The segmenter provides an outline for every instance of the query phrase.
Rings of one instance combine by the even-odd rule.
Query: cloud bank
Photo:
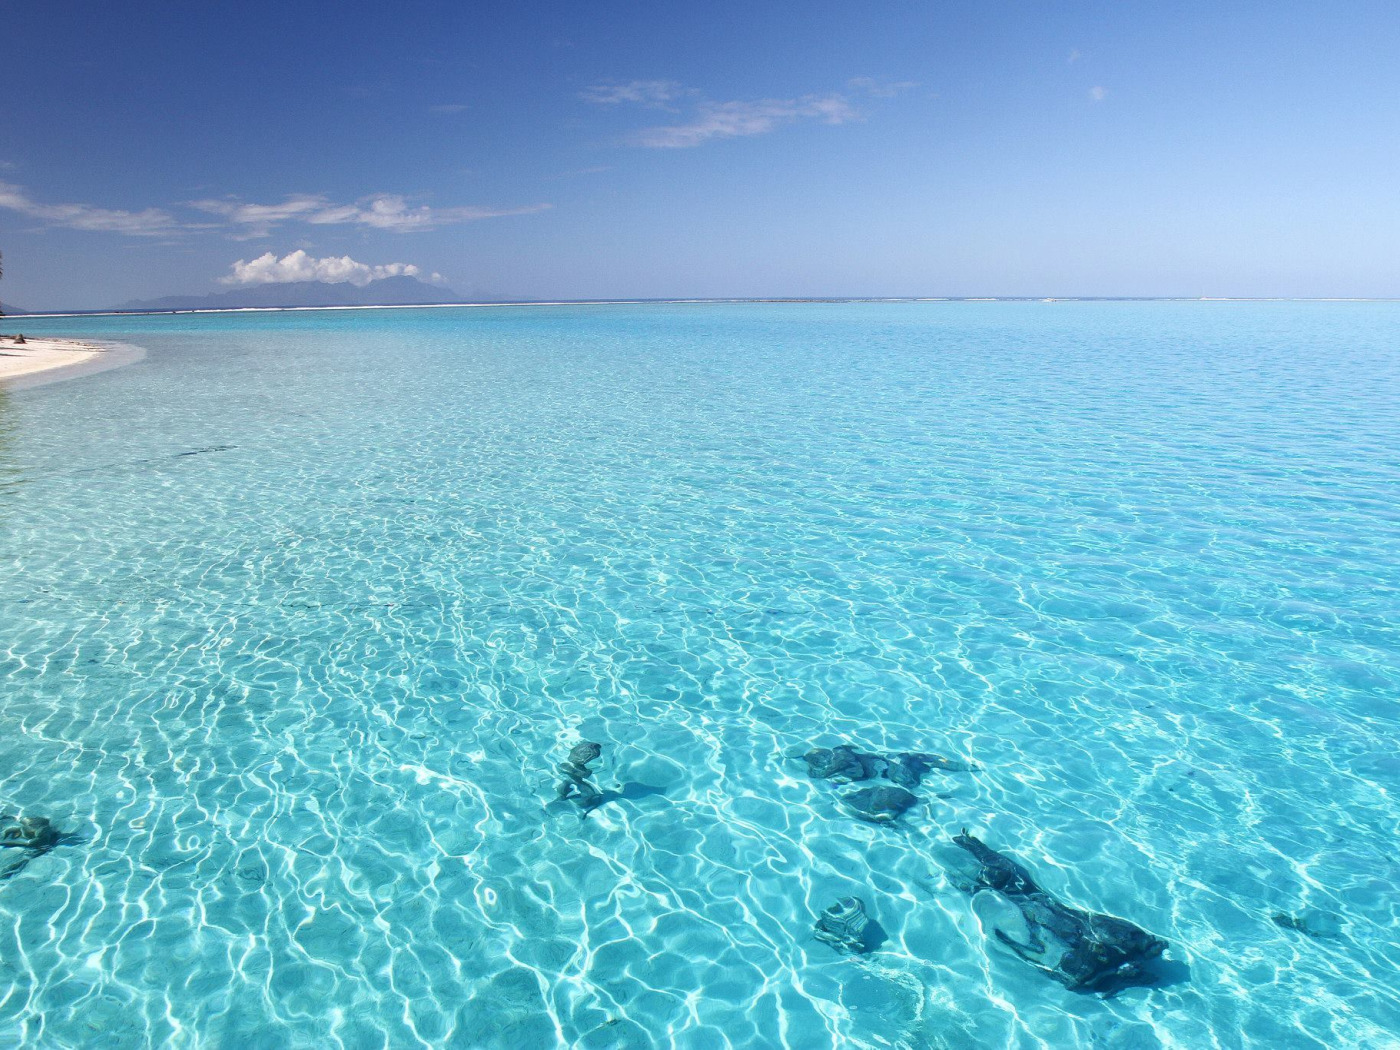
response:
[[[652,80],[594,85],[579,96],[591,104],[612,106],[627,103],[676,111],[683,108],[675,104],[685,100],[694,109],[688,120],[645,128],[626,137],[631,145],[661,149],[691,148],[713,140],[765,134],[798,121],[813,120],[838,126],[863,119],[851,95],[887,100],[918,84],[911,81],[893,82],[863,75],[847,82],[848,93],[809,94],[794,98],[723,101],[706,100],[697,90],[686,88],[674,81]]]
[[[0,182],[0,207],[43,221],[46,225],[79,230],[113,232],[137,236],[164,235],[180,228],[180,222],[169,212],[159,208],[149,208],[139,212],[102,208],[84,204],[43,204],[32,200],[20,186]]]
[[[647,128],[636,133],[631,140],[636,145],[651,148],[691,148],[714,139],[759,135],[804,118],[817,119],[828,124],[841,124],[860,119],[859,113],[842,95],[826,95],[783,100],[772,99],[701,104],[694,119],[685,123]]]
[[[425,205],[412,206],[403,195],[381,194],[359,199],[355,204],[337,204],[320,195],[294,195],[277,204],[253,204],[234,199],[209,199],[190,202],[191,207],[221,217],[237,228],[236,239],[248,239],[267,236],[275,226],[294,221],[317,225],[334,224],[353,224],[394,232],[422,232],[448,225],[499,217],[536,213],[551,208],[547,203],[509,208],[466,206],[435,208]]]
[[[154,207],[136,211],[103,208],[88,204],[48,204],[35,201],[22,186],[0,182],[0,207],[38,220],[46,226],[138,236],[152,236],[224,229],[237,241],[268,236],[275,227],[294,222],[316,225],[347,224],[400,233],[426,231],[444,226],[499,217],[536,213],[551,208],[548,202],[515,207],[466,206],[434,207],[424,204],[414,205],[402,194],[378,194],[365,197],[351,204],[339,204],[322,195],[294,194],[275,204],[248,203],[236,198],[198,200],[183,205],[213,218],[180,216],[168,209]]]
[[[890,81],[868,76],[853,77],[848,82],[848,87],[855,91],[863,93],[875,98],[893,98],[905,91],[921,86],[918,81]]]
[[[296,250],[279,259],[272,251],[251,260],[239,260],[232,264],[229,274],[219,279],[220,284],[235,286],[245,286],[312,281],[335,284],[347,282],[360,288],[378,279],[396,276],[418,277],[423,273],[417,265],[405,263],[393,263],[371,266],[347,256],[315,258],[303,250]],[[440,275],[433,274],[431,280],[441,281]]]
[[[593,85],[579,95],[584,101],[595,104],[608,105],[631,103],[664,108],[673,100],[683,95],[692,93],[677,82],[666,80],[636,80],[625,83]]]

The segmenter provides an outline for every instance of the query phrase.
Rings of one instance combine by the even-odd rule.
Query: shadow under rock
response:
[[[1151,988],[1165,988],[1189,983],[1191,979],[1190,967],[1185,961],[1160,957],[1143,964],[1143,971],[1146,978],[1145,986]]]
[[[661,787],[639,783],[622,784],[615,788],[603,790],[585,800],[575,799],[556,799],[547,804],[546,809],[559,809],[571,806],[579,811],[580,821],[585,820],[591,812],[605,804],[620,801],[629,801],[634,802],[665,795],[667,791]]]

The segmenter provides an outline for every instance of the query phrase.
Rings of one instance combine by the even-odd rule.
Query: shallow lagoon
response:
[[[119,339],[147,347],[146,359],[115,371],[0,397],[0,810],[46,815],[73,837],[0,883],[0,1045],[770,1047],[1315,1047],[1399,1045],[1400,601],[1400,304],[902,303],[541,307],[30,320],[26,331]],[[1166,939],[1187,977],[1105,1000],[1067,990],[995,945],[944,869],[950,836],[965,827],[1018,859],[1063,901],[1123,917]],[[874,752],[929,751],[977,764],[973,773],[927,775],[918,805],[889,827],[859,821],[790,754],[843,741]],[[868,956],[843,955],[812,935],[821,911],[843,896],[861,896],[889,938]],[[603,744],[595,779],[614,796],[587,815],[555,797],[558,764],[581,738]],[[1341,933],[1316,938],[1271,921],[1274,914],[1334,916]]]

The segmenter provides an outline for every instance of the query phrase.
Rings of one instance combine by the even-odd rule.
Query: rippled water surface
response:
[[[0,882],[0,1045],[251,1047],[1379,1047],[1400,1045],[1400,655],[1400,304],[928,303],[452,309],[25,321],[27,330],[125,340],[149,351],[130,367],[0,397],[0,811],[49,816],[68,837]],[[1062,901],[1126,918],[1170,942],[1162,981],[1106,999],[1067,990],[1010,953],[992,934],[990,912],[949,880],[950,836],[964,828],[1023,862]],[[859,822],[793,755],[844,741],[870,752],[931,751],[977,767],[925,777],[916,806],[891,827]],[[811,936],[816,915],[843,895],[861,896],[889,939],[866,956],[843,955]],[[602,744],[596,811],[556,800],[557,765],[584,738]],[[1312,921],[1317,936],[1273,922],[1275,914]]]

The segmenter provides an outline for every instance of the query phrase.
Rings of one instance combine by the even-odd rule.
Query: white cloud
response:
[[[682,95],[690,93],[678,82],[663,80],[635,80],[627,83],[617,84],[603,84],[591,86],[579,95],[585,101],[596,104],[609,105],[624,103],[632,103],[664,108],[670,102]]]
[[[1088,92],[1090,99],[1096,102],[1102,101],[1108,96],[1108,90],[1102,86],[1094,86]]]
[[[651,148],[690,148],[714,139],[759,135],[801,119],[816,119],[829,124],[842,124],[860,119],[859,113],[843,95],[833,94],[822,96],[809,95],[798,99],[769,99],[753,101],[713,102],[701,103],[693,120],[685,123],[647,128],[634,135],[631,140],[634,144]]]
[[[452,115],[467,111],[470,107],[466,104],[454,103],[450,104],[441,104],[430,106],[430,112],[438,114]]]
[[[851,78],[847,83],[848,87],[856,91],[862,92],[874,98],[892,98],[907,90],[921,86],[915,81],[889,81],[867,76]]]
[[[327,203],[324,198],[313,196],[294,196],[279,204],[269,205],[249,204],[227,200],[207,200],[191,202],[192,206],[211,213],[221,215],[233,222],[258,225],[277,223],[324,208]]]
[[[270,205],[250,204],[232,200],[202,200],[190,202],[190,206],[224,218],[241,229],[235,235],[235,239],[244,240],[268,236],[273,227],[290,220],[306,217],[311,213],[325,208],[330,203],[322,197],[303,195],[289,197],[283,203]]]
[[[362,198],[354,204],[338,204],[321,195],[295,194],[275,204],[248,203],[235,198],[196,200],[182,205],[216,217],[219,221],[191,222],[166,209],[154,207],[135,212],[80,204],[46,204],[33,200],[21,186],[0,181],[0,209],[14,211],[52,226],[88,231],[120,233],[135,236],[153,236],[228,228],[236,241],[269,236],[273,229],[290,222],[313,224],[352,224],[395,232],[423,231],[450,225],[498,217],[536,213],[551,208],[548,202],[518,207],[457,206],[441,208],[412,204],[400,194],[379,194]]]
[[[40,220],[48,225],[88,231],[114,232],[136,236],[147,236],[167,234],[180,228],[182,224],[170,213],[162,209],[150,208],[137,212],[102,208],[85,204],[42,204],[31,199],[22,187],[0,182],[0,207]]]
[[[1068,60],[1068,64],[1073,64],[1082,58],[1083,56],[1082,52],[1078,49],[1074,49],[1069,53]]]
[[[242,229],[236,240],[267,236],[275,226],[291,221],[318,225],[335,224],[354,224],[395,232],[411,232],[431,230],[440,226],[506,216],[535,213],[552,207],[547,203],[511,208],[496,208],[477,206],[434,208],[427,205],[411,206],[402,195],[382,194],[364,198],[354,204],[339,205],[322,196],[299,195],[290,197],[280,204],[250,204],[231,199],[193,201],[190,206],[221,216]]]
[[[613,170],[612,166],[608,165],[599,165],[564,171],[547,177],[554,180],[560,180],[604,173]]]
[[[444,208],[432,208],[426,205],[411,208],[405,198],[399,195],[380,195],[364,199],[355,205],[333,207],[306,217],[306,221],[317,224],[334,223],[357,223],[374,228],[402,232],[428,230],[441,226],[498,217],[536,213],[549,208],[550,204],[540,204],[511,208],[496,208],[476,206],[463,206]]]
[[[309,281],[332,283],[350,283],[360,288],[375,280],[395,276],[419,276],[421,269],[413,264],[395,263],[373,266],[357,261],[348,256],[315,258],[303,250],[296,250],[279,259],[272,251],[250,261],[240,260],[232,264],[229,274],[218,280],[225,285],[242,286]],[[442,277],[435,273],[431,280],[440,281]]]
[[[683,107],[692,110],[689,120],[641,129],[625,139],[632,144],[650,148],[690,148],[712,140],[766,134],[782,126],[803,120],[816,120],[829,124],[843,124],[861,119],[861,114],[846,93],[810,94],[795,98],[723,101],[706,100],[699,91],[668,80],[640,80],[623,83],[593,85],[581,94],[582,100],[601,105],[633,104],[677,112]],[[863,75],[847,81],[848,91],[869,98],[890,98],[919,85],[912,81],[891,81]]]

